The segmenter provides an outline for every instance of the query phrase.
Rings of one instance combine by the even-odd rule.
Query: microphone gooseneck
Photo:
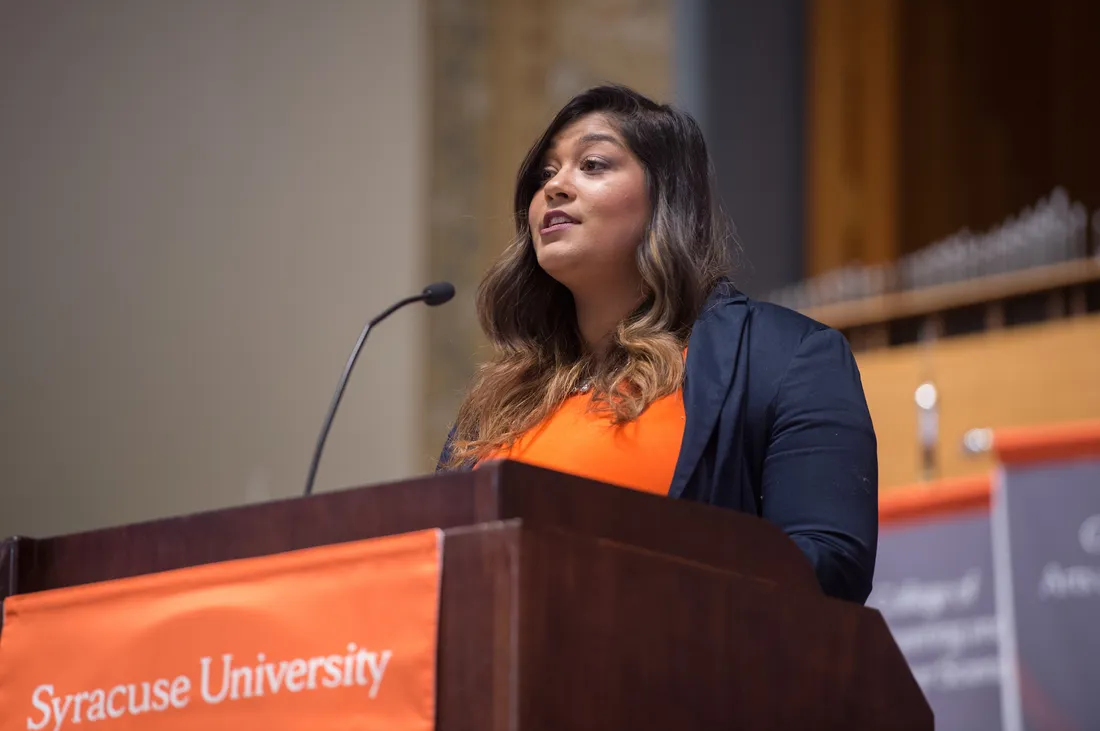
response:
[[[322,452],[336,412],[346,387],[350,374],[356,363],[365,342],[372,328],[397,310],[412,303],[422,301],[429,306],[437,306],[448,302],[455,295],[455,287],[449,282],[437,282],[428,286],[418,295],[407,297],[395,303],[370,320],[363,328],[342,372],[335,392],[330,404],[317,441],[311,462],[303,496],[309,496],[312,492]]]

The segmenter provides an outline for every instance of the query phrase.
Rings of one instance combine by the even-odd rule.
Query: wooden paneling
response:
[[[1068,0],[1045,4],[1029,0],[811,0],[807,6],[807,204],[806,275],[817,274],[859,260],[872,263],[913,251],[965,228],[978,232],[997,225],[1061,186],[1094,211],[1100,204],[1100,96],[1095,91],[1097,30],[1100,25],[1100,2]]]
[[[939,395],[939,477],[975,474],[991,467],[991,458],[967,456],[962,449],[962,437],[971,428],[1024,426],[1099,417],[1100,413],[1100,314],[908,347],[867,352],[857,357],[879,441],[880,484],[884,489],[921,480],[914,391],[925,379],[935,384]]]
[[[897,253],[897,147],[899,0],[817,0],[808,5],[807,187],[807,275],[818,274],[856,261],[879,263],[892,259]]]
[[[913,251],[966,227],[975,232],[991,228],[1061,186],[1092,209],[1100,205],[1100,100],[1095,91],[1096,52],[1100,5],[1090,0],[1063,0],[1046,4],[1028,0],[902,0],[901,5],[898,114],[900,207],[897,214],[900,252]]]

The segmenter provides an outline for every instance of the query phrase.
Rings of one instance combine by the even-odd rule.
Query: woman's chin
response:
[[[543,245],[537,252],[537,260],[540,267],[553,278],[566,285],[571,273],[575,273],[580,268],[580,263],[575,251],[571,251],[569,247],[558,244]]]

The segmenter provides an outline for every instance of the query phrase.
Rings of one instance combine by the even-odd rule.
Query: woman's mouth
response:
[[[546,213],[543,219],[540,234],[544,235],[566,229],[578,223],[578,221],[571,216],[561,211],[551,211]]]

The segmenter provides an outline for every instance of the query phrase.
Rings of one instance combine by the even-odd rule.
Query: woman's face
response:
[[[640,243],[650,218],[650,206],[644,168],[607,116],[593,113],[579,119],[562,129],[552,141],[542,162],[541,175],[542,185],[529,204],[528,220],[539,264],[550,275],[576,293],[578,288],[636,286],[640,279],[635,261],[635,250]]]

